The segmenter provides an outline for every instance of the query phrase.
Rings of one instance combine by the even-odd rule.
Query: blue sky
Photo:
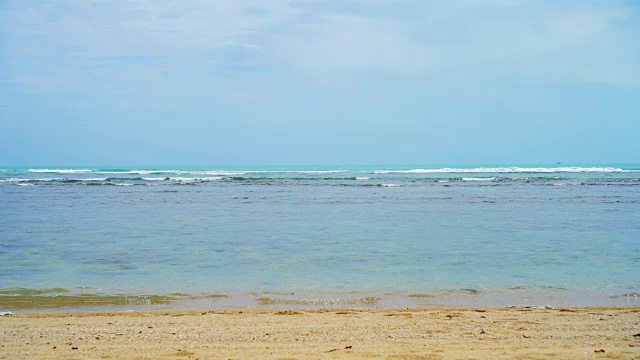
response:
[[[608,163],[640,162],[640,6],[637,1],[449,0],[324,0],[188,0],[174,1],[0,0],[0,165],[180,165],[283,164],[441,164]]]

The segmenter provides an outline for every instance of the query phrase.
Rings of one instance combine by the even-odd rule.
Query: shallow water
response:
[[[302,303],[312,298],[327,306],[348,299],[378,298],[377,304],[408,304],[521,303],[531,300],[570,305],[635,302],[640,286],[640,165],[570,167],[561,165],[550,167],[532,166],[510,167],[328,167],[132,168],[104,169],[98,168],[0,169],[0,289],[23,288],[33,289],[64,288],[71,294],[127,295],[184,293],[195,297],[221,293],[231,297],[206,301],[205,306],[271,306],[256,300],[271,292]]]

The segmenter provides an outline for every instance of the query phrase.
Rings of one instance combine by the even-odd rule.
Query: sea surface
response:
[[[559,165],[507,166],[345,166],[129,167],[76,167],[0,168],[0,309],[96,309],[272,307],[356,307],[450,305],[476,306],[543,305],[640,305],[640,165]],[[81,300],[94,297],[96,302]]]

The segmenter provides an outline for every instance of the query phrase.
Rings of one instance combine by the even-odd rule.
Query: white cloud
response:
[[[309,0],[230,0],[222,1],[186,0],[180,1],[138,0],[101,2],[13,0],[0,5],[0,27],[6,55],[0,59],[2,78],[32,78],[34,83],[65,83],[65,88],[86,86],[88,80],[106,75],[138,77],[142,79],[161,78],[168,71],[197,73],[199,65],[210,69],[237,71],[274,68],[286,76],[318,74],[344,76],[351,74],[375,73],[417,77],[433,77],[449,73],[499,72],[505,66],[518,69],[518,73],[545,73],[571,81],[637,84],[640,80],[637,39],[640,35],[637,27],[624,26],[638,11],[616,2],[577,5],[555,2],[516,0],[395,1],[381,0],[362,0],[333,2]]]
[[[6,27],[10,33],[24,33],[45,36],[58,46],[78,47],[110,54],[150,51],[154,53],[169,53],[176,50],[185,49],[192,51],[201,51],[225,45],[231,42],[238,42],[270,25],[280,23],[292,15],[294,11],[289,8],[284,0],[276,0],[265,2],[255,0],[233,1],[161,1],[138,0],[132,1],[97,2],[80,1],[70,2],[53,1],[45,2],[21,1],[14,4],[15,10],[8,10]],[[263,9],[258,14],[247,10],[258,8]]]
[[[33,78],[29,77],[19,77],[21,78],[4,79],[0,79],[0,84],[25,85],[32,85],[34,82]]]
[[[556,79],[602,82],[607,73],[595,74],[597,66],[585,71],[573,66],[576,59],[590,58],[605,64],[634,64],[635,59],[624,56],[622,51],[612,51],[611,44],[619,48],[632,47],[638,52],[634,37],[640,38],[637,28],[625,29],[619,25],[630,18],[632,10],[610,2],[609,7],[565,6],[566,4],[531,1],[474,0],[460,0],[451,2],[430,1],[408,6],[400,16],[397,11],[398,5],[389,5],[390,14],[364,15],[342,15],[330,10],[317,14],[313,21],[294,24],[288,33],[276,38],[275,57],[309,73],[339,71],[340,77],[349,72],[378,72],[412,76],[439,76],[446,73],[500,72],[503,67],[521,68],[520,74],[531,72],[537,76],[541,75],[540,68],[544,68]],[[640,76],[640,69],[635,70],[630,66],[621,66],[629,70],[628,77],[634,84]]]
[[[412,41],[410,27],[403,23],[397,21],[354,16],[332,15],[324,18],[321,22],[308,24],[297,24],[289,34],[278,37],[275,42],[274,56],[281,61],[287,62],[303,70],[320,71],[338,70],[358,73],[372,71],[392,72],[394,73],[428,66],[428,58],[422,49]]]

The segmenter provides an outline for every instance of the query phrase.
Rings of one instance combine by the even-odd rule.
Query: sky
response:
[[[569,1],[543,0],[199,0],[0,0],[0,165],[188,165],[471,164],[640,163],[640,2],[632,0]]]

